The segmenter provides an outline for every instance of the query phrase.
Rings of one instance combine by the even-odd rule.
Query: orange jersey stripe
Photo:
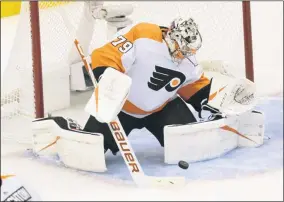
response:
[[[187,85],[183,87],[178,90],[178,94],[185,100],[187,100],[197,92],[204,87],[210,83],[210,80],[203,75],[205,74],[203,74],[200,79],[193,83]]]
[[[145,111],[134,105],[134,104],[127,100],[124,105],[123,108],[124,111],[131,114],[146,115],[151,114],[157,112],[161,110],[166,106],[169,101],[166,102],[156,109],[151,111]]]
[[[97,67],[103,66],[116,68],[117,70],[121,72],[125,72],[125,70],[123,67],[121,59],[122,53],[116,50],[116,47],[114,47],[110,44],[107,44],[101,48],[94,50],[91,56],[92,64],[92,69],[94,69]]]

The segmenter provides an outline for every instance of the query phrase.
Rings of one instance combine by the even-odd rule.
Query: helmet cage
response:
[[[194,55],[198,49],[202,46],[202,38],[200,33],[199,32],[198,27],[192,18],[187,19],[189,20],[184,20],[180,18],[173,22],[170,28],[170,32],[169,34],[171,39],[175,41],[178,45],[175,52],[179,51],[186,57]]]

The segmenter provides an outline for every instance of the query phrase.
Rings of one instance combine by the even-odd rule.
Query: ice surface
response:
[[[45,200],[139,200],[190,200],[194,199],[199,200],[242,200],[246,199],[261,200],[283,199],[283,180],[283,98],[262,99],[260,104],[255,108],[264,112],[266,117],[265,135],[271,139],[265,141],[264,145],[258,148],[247,148],[237,149],[220,158],[202,162],[191,164],[187,170],[183,170],[175,165],[166,165],[163,161],[163,148],[160,147],[156,139],[147,130],[135,130],[130,134],[129,139],[142,166],[146,174],[157,176],[185,176],[189,184],[184,189],[176,191],[150,190],[140,189],[136,187],[131,178],[120,154],[114,157],[111,153],[107,153],[106,160],[108,171],[102,174],[74,170],[65,167],[53,159],[39,159],[32,156],[30,152],[18,151],[1,155],[1,170],[15,173],[34,187]],[[74,118],[77,117],[80,124],[85,119],[85,115],[82,111],[83,105],[79,104],[72,109],[65,111],[55,113],[54,115],[60,114]],[[4,147],[10,147],[6,143]]]

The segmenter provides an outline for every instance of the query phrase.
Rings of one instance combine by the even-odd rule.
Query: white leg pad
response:
[[[228,152],[238,147],[257,147],[263,144],[264,136],[264,115],[262,112],[253,110],[242,114],[238,116],[231,117],[213,121],[194,123],[182,125],[170,125],[164,127],[164,139],[165,159],[165,163],[172,164],[176,164],[181,160],[189,162],[193,162],[212,159],[213,158],[219,157]]]
[[[63,122],[61,120],[61,126],[52,119],[40,119],[33,122],[33,152],[39,155],[58,155],[61,161],[68,167],[86,171],[103,172],[107,170],[105,161],[104,148],[104,143],[103,145],[104,138],[102,134],[96,133],[91,133],[83,131],[77,128],[72,128],[72,122],[62,118]]]
[[[239,124],[238,131],[246,137],[246,138],[239,136],[238,141],[238,146],[241,147],[256,147],[261,146],[264,142],[264,129],[265,131],[264,122],[265,117],[262,112],[253,110],[255,111],[250,111],[243,114],[239,116]]]
[[[66,166],[86,171],[100,172],[104,172],[107,170],[106,168],[104,151],[103,140],[103,136],[100,134],[92,135],[88,134],[72,133],[66,134],[68,133],[60,133],[60,139],[58,140],[56,145],[58,154],[61,160]]]
[[[32,144],[33,148],[32,148],[34,153],[40,156],[50,156],[57,155],[56,140],[57,142],[56,129],[58,127],[54,121],[48,120],[50,121],[36,121],[32,123]]]
[[[226,153],[234,149],[238,146],[238,135],[232,132],[221,129],[221,127],[228,125],[237,127],[238,123],[236,119],[224,119],[219,120],[206,122],[189,124],[183,125],[173,125],[165,126],[164,131],[164,135],[165,163],[170,164],[177,164],[181,160],[189,162],[194,162],[212,159],[221,156]]]

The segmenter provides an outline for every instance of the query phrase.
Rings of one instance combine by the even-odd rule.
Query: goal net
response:
[[[71,107],[70,85],[69,81],[70,73],[70,65],[80,60],[73,43],[75,38],[79,40],[86,52],[90,53],[93,49],[102,45],[107,41],[107,30],[106,21],[102,20],[94,20],[89,11],[88,3],[83,1],[64,1],[60,2],[48,1],[39,1],[39,17],[40,39],[41,55],[32,51],[32,39],[31,28],[30,7],[29,2],[22,2],[16,34],[8,63],[2,76],[1,103],[1,138],[17,140],[22,142],[31,140],[31,121],[35,116],[36,112],[35,103],[36,96],[39,92],[35,88],[38,84],[34,82],[33,65],[33,54],[41,58],[43,93],[43,103],[45,115],[49,112],[65,109]],[[140,22],[147,22],[156,23],[163,26],[168,26],[171,21],[177,17],[193,17],[198,24],[203,40],[203,45],[197,56],[197,60],[205,60],[210,59],[227,61],[228,63],[233,64],[233,68],[229,70],[232,74],[239,76],[244,76],[246,71],[245,61],[243,15],[242,2],[219,2],[165,1],[132,1],[123,2],[121,1],[106,1],[105,5],[114,5],[131,4],[133,7],[133,13],[129,16],[133,23]],[[80,94],[78,94],[76,99],[80,99]]]

